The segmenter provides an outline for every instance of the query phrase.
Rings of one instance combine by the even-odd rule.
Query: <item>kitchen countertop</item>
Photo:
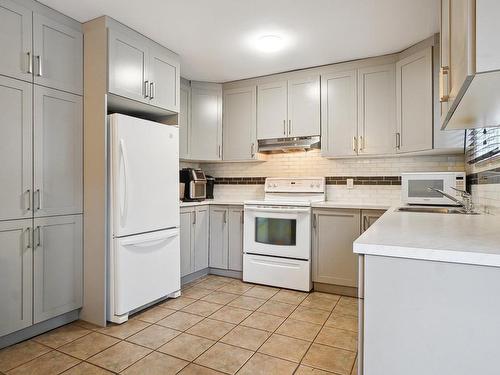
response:
[[[363,203],[340,202],[332,201],[326,201],[322,202],[316,202],[312,204],[312,208],[327,208],[350,209],[367,209],[386,210],[390,208],[390,205],[379,204]]]
[[[392,207],[354,242],[354,252],[360,254],[385,256],[448,262],[500,267],[500,216],[486,214],[474,215],[427,213],[413,212],[396,212],[397,207]]]
[[[369,209],[386,210],[391,206],[382,204],[358,203],[339,202],[331,201],[325,201],[323,202],[317,202],[312,204],[312,208],[321,208],[356,209]],[[244,201],[231,200],[227,199],[215,199],[213,200],[206,200],[199,202],[180,202],[180,207],[189,207],[207,205],[244,205]]]

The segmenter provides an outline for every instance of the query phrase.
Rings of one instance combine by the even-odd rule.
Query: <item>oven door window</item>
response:
[[[434,188],[438,189],[443,190],[444,186],[444,182],[441,178],[440,180],[408,180],[408,197],[419,198],[440,198],[443,196],[435,191],[427,189],[429,188]]]
[[[255,220],[255,242],[265,244],[283,246],[296,246],[296,219],[284,219],[278,218],[256,217]]]

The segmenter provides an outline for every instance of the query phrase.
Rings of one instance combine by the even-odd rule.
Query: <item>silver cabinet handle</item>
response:
[[[314,213],[312,218],[313,220],[312,225],[314,230],[316,230],[317,226],[317,215],[315,214]]]
[[[221,158],[222,158],[222,148],[220,144],[218,147],[218,157]]]
[[[283,133],[286,137],[286,120],[283,120]]]
[[[359,136],[359,151],[362,151],[363,150],[365,145],[364,144],[364,140],[363,136]]]
[[[401,136],[399,132],[397,132],[396,135],[396,149],[399,150],[400,150],[401,144]]]
[[[38,187],[35,192],[37,196],[37,208],[35,209],[39,210],[42,209],[42,204],[41,191]]]
[[[367,216],[363,216],[363,232],[367,230],[368,228],[368,220],[367,222],[368,217]]]
[[[196,225],[197,218],[196,215],[197,217],[196,213],[197,214],[196,210],[194,211],[193,212],[193,223],[191,224]]]
[[[155,95],[155,84],[156,83],[152,82],[150,84],[150,99],[154,99]]]
[[[144,98],[148,98],[150,94],[149,91],[150,87],[149,82],[147,79],[144,83]]]
[[[43,76],[42,63],[42,59],[40,55],[35,56],[35,57],[37,61],[37,76],[41,77]]]
[[[245,212],[241,211],[241,224],[244,225],[244,213]]]
[[[37,240],[36,247],[41,247],[42,243],[41,227],[39,226],[36,227],[37,236]]]
[[[29,249],[31,248],[31,244],[32,240],[31,239],[32,229],[31,227],[27,227],[25,231],[26,237],[27,237],[27,241],[26,248]]]
[[[440,68],[439,77],[439,98],[440,102],[447,102],[449,101],[448,88],[448,80],[449,68],[448,66],[444,66]]]
[[[28,204],[27,202],[26,209],[27,211],[31,211],[31,189],[27,189],[25,193],[25,196],[26,194],[28,198],[27,200]]]
[[[255,155],[255,143],[252,143],[251,146],[251,157],[252,159]]]
[[[224,211],[224,214],[223,221],[225,225],[227,222],[227,211],[228,210]]]
[[[290,118],[288,121],[289,124],[288,129],[288,134],[289,136],[292,132],[292,123]]]
[[[357,152],[357,137],[355,136],[354,135],[352,143],[352,147],[354,152]]]
[[[27,73],[32,74],[33,72],[33,60],[31,56],[31,52],[28,51],[26,54],[27,54]]]

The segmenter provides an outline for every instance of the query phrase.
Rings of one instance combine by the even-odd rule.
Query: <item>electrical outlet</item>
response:
[[[352,178],[348,178],[347,181],[347,189],[353,189],[354,185],[353,183],[353,179]]]

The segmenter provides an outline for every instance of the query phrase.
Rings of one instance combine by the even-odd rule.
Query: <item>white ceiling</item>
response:
[[[438,31],[439,0],[182,0],[41,0],[47,5],[82,22],[104,15],[108,15],[149,37],[179,54],[181,58],[181,75],[189,79],[218,82],[222,82],[331,63],[397,52],[429,36]],[[288,46],[279,52],[268,54],[257,51],[252,44],[258,37],[267,34],[278,34],[283,36]]]

